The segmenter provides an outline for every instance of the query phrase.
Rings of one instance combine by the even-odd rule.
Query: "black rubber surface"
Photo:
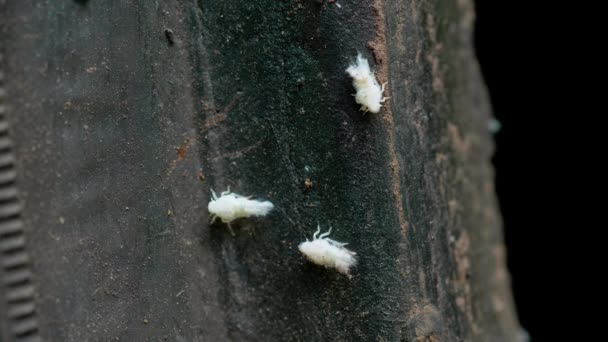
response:
[[[20,194],[10,189],[0,211],[5,229],[16,229],[15,236],[27,237],[28,249],[13,249],[15,263],[35,275],[13,289],[5,288],[0,316],[13,310],[12,297],[37,306],[20,308],[30,315],[2,317],[4,337],[11,342],[17,329],[33,338],[39,333],[48,341],[223,341],[514,340],[517,323],[512,311],[489,160],[493,149],[487,125],[491,114],[471,49],[472,5],[468,2],[377,0],[328,2],[259,0],[141,1],[23,1],[4,2],[0,40],[3,44],[7,114],[14,146],[4,149],[0,163],[16,166]],[[220,224],[209,226],[207,209],[210,187],[220,192],[229,186],[237,193],[269,199],[278,207],[269,217],[235,222],[235,238]],[[352,278],[307,263],[296,246],[315,231],[317,224],[334,227],[333,239],[346,242],[360,257]],[[388,81],[389,102],[380,113],[362,115],[352,97],[353,87],[344,70],[359,50],[372,62],[381,82]],[[2,237],[2,246],[24,243]],[[14,190],[14,172],[7,187]]]

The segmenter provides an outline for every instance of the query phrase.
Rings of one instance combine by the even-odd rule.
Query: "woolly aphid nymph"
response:
[[[357,56],[356,63],[349,66],[346,71],[353,79],[353,86],[356,90],[355,99],[357,103],[361,105],[361,110],[368,112],[377,113],[381,110],[381,105],[387,98],[383,96],[384,88],[386,84],[385,82],[381,87],[377,81],[374,74],[370,69],[368,61],[359,53]]]
[[[328,268],[335,268],[337,271],[346,275],[350,278],[350,268],[356,264],[357,260],[355,256],[357,254],[343,247],[348,243],[342,243],[331,239],[327,237],[331,232],[331,227],[328,232],[319,235],[321,229],[319,225],[317,231],[314,233],[312,241],[307,240],[298,246],[299,250],[305,255],[308,260],[318,265],[324,266]]]
[[[240,218],[245,218],[253,216],[266,216],[275,206],[269,201],[252,200],[250,197],[246,197],[230,192],[230,186],[227,191],[221,193],[219,198],[211,188],[212,198],[208,205],[208,210],[211,215],[211,224],[218,218],[220,218],[222,222],[227,224],[231,234],[234,236],[234,232],[231,226],[231,222]]]

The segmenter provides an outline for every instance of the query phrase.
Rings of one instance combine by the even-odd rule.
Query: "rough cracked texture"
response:
[[[2,3],[0,41],[4,45],[6,102],[19,175],[20,197],[25,204],[23,217],[36,283],[36,302],[40,334],[48,340],[79,341],[91,339],[198,341],[203,340],[292,340],[515,341],[518,327],[511,299],[490,163],[493,146],[487,125],[491,113],[472,49],[473,6],[470,0],[436,1],[370,0],[353,2],[281,1],[41,1],[25,0]],[[209,187],[222,192],[229,184],[235,192],[273,200],[278,209],[267,218],[239,221],[234,238],[222,224],[208,225]],[[334,227],[334,239],[347,242],[360,258],[352,279],[307,263],[296,246],[315,231],[317,224]],[[376,66],[379,81],[387,82],[388,105],[379,113],[362,115],[352,97],[351,81],[343,71],[359,50]]]

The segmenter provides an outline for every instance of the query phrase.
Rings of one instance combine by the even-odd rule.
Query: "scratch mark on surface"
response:
[[[262,144],[263,140],[261,140],[250,146],[243,148],[233,152],[229,152],[223,153],[221,155],[213,157],[209,160],[214,161],[215,161],[219,159],[236,159],[241,157],[245,154],[258,147]]]

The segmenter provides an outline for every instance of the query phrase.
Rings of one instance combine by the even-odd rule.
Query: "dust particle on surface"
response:
[[[180,161],[184,159],[187,153],[187,148],[185,147],[180,147],[176,149],[176,152],[178,156],[178,160]]]
[[[304,182],[304,186],[306,190],[308,190],[312,189],[313,185],[313,182],[308,178],[306,178]]]

